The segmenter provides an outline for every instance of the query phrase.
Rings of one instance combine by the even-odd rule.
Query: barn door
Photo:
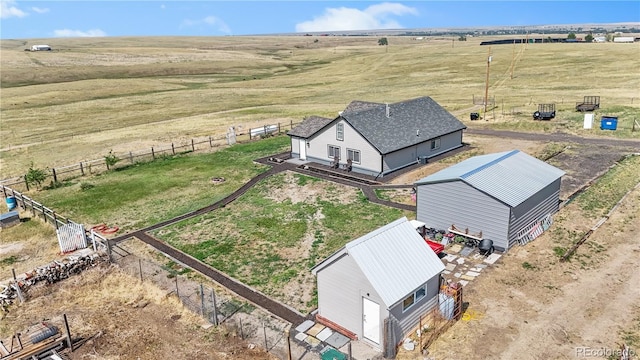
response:
[[[299,148],[299,156],[300,160],[306,160],[306,140],[304,139],[300,139]]]
[[[363,336],[367,339],[377,344],[381,343],[380,342],[380,318],[379,305],[372,301],[363,297]]]

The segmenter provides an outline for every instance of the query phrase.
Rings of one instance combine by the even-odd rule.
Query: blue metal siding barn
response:
[[[561,170],[518,150],[513,151],[476,156],[426,177],[416,182],[417,192],[417,219],[432,228],[447,230],[453,225],[459,229],[468,229],[470,233],[482,233],[483,238],[493,240],[496,250],[506,251],[517,242],[527,236],[529,230],[536,229],[540,222],[557,212],[559,208],[560,179],[565,173]]]

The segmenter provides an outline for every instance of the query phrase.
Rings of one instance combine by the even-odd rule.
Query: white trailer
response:
[[[620,36],[613,38],[613,42],[618,43],[633,43],[635,39],[633,38],[635,37]]]

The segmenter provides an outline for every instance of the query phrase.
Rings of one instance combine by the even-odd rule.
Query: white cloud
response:
[[[49,10],[50,9],[46,8],[33,7],[30,9],[37,13],[41,14],[49,12]]]
[[[104,37],[108,35],[105,32],[99,29],[92,29],[87,31],[75,30],[65,29],[60,30],[54,30],[54,37]]]
[[[414,8],[398,3],[382,3],[369,6],[363,10],[343,7],[337,8],[327,8],[323,14],[316,17],[312,20],[296,24],[296,32],[302,32],[337,31],[360,30],[385,29],[392,29],[403,28],[400,24],[389,16],[417,15],[418,11]]]
[[[22,10],[15,6],[15,1],[11,0],[0,0],[0,17],[1,19],[16,17],[21,18],[29,15],[28,13]]]
[[[161,3],[160,8],[164,10],[166,7],[163,3],[162,5]]]
[[[192,27],[201,25],[205,25],[218,28],[217,30],[226,34],[230,34],[231,30],[227,24],[222,20],[214,16],[208,16],[204,18],[197,20],[192,20],[188,19],[183,22],[183,26]]]

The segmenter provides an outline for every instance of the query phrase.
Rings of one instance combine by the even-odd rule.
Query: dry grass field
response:
[[[23,175],[32,162],[36,168],[58,167],[105,156],[108,152],[123,153],[225,132],[232,124],[240,130],[265,124],[297,122],[309,115],[333,117],[352,100],[391,102],[429,95],[467,123],[469,110],[478,111],[471,98],[484,97],[489,49],[492,55],[488,97],[495,98],[496,108],[487,113],[482,124],[537,131],[579,131],[582,117],[573,107],[586,95],[601,96],[601,113],[621,116],[617,136],[639,136],[630,132],[631,120],[640,118],[640,75],[637,71],[640,48],[638,44],[593,43],[589,44],[539,44],[478,46],[485,38],[470,38],[465,43],[449,38],[429,38],[414,40],[410,37],[389,37],[389,46],[378,46],[376,37],[266,37],[47,39],[54,50],[50,52],[24,52],[27,42],[11,40],[0,41],[1,69],[0,178]],[[538,103],[557,103],[558,114],[554,122],[534,123],[530,118]],[[592,130],[588,136],[601,135],[599,130]]]
[[[639,44],[542,44],[479,46],[485,38],[470,38],[465,43],[446,38],[389,37],[389,46],[377,46],[378,37],[265,37],[33,39],[53,46],[52,52],[25,52],[27,41],[0,40],[0,179],[24,174],[31,164],[37,168],[58,167],[105,156],[111,150],[122,153],[223,133],[232,125],[242,131],[265,124],[297,122],[309,115],[333,117],[352,100],[392,102],[429,95],[473,129],[482,127],[546,133],[563,132],[589,137],[640,138],[640,131],[631,132],[632,119],[640,120]],[[527,247],[513,249],[495,269],[468,289],[467,298],[478,318],[459,323],[430,349],[437,359],[505,358],[569,358],[570,346],[608,346],[626,338],[639,347],[640,329],[637,288],[623,286],[637,283],[638,274],[625,267],[638,261],[637,221],[640,198],[637,189],[606,226],[583,246],[584,251],[572,262],[560,264],[553,247],[568,247],[575,236],[593,225],[598,216],[584,212],[577,202],[564,209],[554,226],[562,233],[549,233]],[[67,312],[72,316],[72,326],[88,337],[102,331],[102,335],[75,355],[74,359],[110,359],[201,358],[267,359],[269,355],[259,350],[246,351],[246,345],[224,329],[204,331],[179,305],[149,283],[132,285],[136,280],[109,267],[44,290],[43,295],[0,317],[0,335],[7,335],[28,324]],[[0,271],[8,277],[12,268],[24,272],[57,256],[54,230],[34,219],[0,232]],[[562,198],[594,176],[587,172],[603,163],[583,167],[580,162],[611,161],[627,150],[572,145],[571,149],[551,161],[568,173],[563,181]],[[582,114],[575,111],[575,104],[587,95],[601,96],[601,114],[620,116],[619,131],[582,130]],[[464,138],[474,148],[462,157],[517,148],[535,155],[550,150],[548,142],[507,140],[471,135]],[[482,110],[471,99],[484,96],[488,51],[492,56],[488,95],[497,102],[481,121],[469,122],[469,112]],[[310,200],[287,181],[279,194],[264,199],[294,203]],[[539,103],[556,103],[559,115],[550,122],[535,122],[530,118]],[[395,183],[410,183],[461,158],[455,157],[395,179]],[[308,300],[293,283],[275,296],[295,307]],[[625,184],[610,182],[611,186],[627,187],[639,165],[636,159],[624,171]],[[603,283],[608,287],[585,298],[580,294]],[[553,321],[573,310],[578,314],[561,324]],[[572,306],[577,296],[589,319]],[[556,347],[544,348],[535,343],[541,338]],[[305,278],[304,291],[311,287],[312,280]],[[126,339],[141,340],[137,348]],[[618,294],[609,305],[610,293]],[[311,188],[323,190],[324,183]]]

